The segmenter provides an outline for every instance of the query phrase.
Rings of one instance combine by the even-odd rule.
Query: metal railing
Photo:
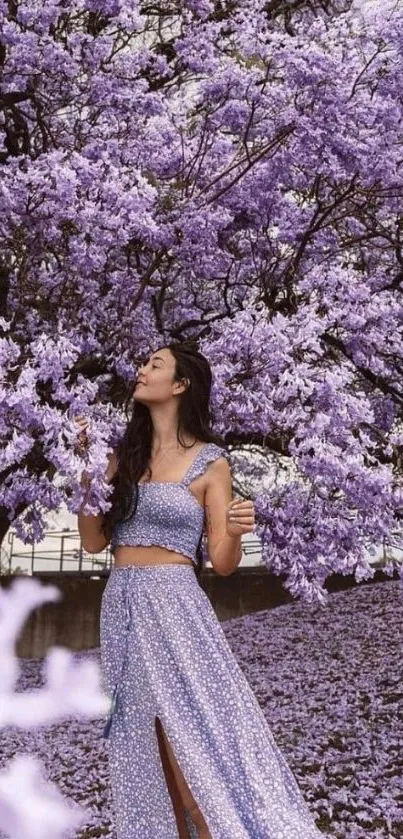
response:
[[[103,551],[96,554],[89,554],[83,549],[78,531],[64,530],[60,531],[47,531],[40,543],[26,546],[25,550],[21,549],[14,531],[9,531],[7,538],[9,550],[3,552],[2,573],[8,574],[15,573],[16,568],[22,568],[30,575],[59,573],[64,574],[101,575],[110,571],[113,561],[109,546]],[[248,556],[259,552],[261,545],[260,540],[250,539],[242,543],[242,556]],[[52,562],[52,567],[47,570],[45,566]],[[43,547],[46,540],[46,548]]]
[[[112,556],[108,546],[104,551],[94,554],[89,554],[83,549],[78,531],[47,531],[40,543],[29,545],[24,550],[16,544],[17,540],[15,533],[11,531],[8,535],[8,542],[10,547],[8,553],[8,559],[2,563],[3,573],[14,573],[16,567],[23,568],[32,575],[43,573],[53,573],[98,574],[110,570],[112,563]],[[52,563],[52,569],[45,567],[48,563]],[[42,545],[46,539],[46,548]]]

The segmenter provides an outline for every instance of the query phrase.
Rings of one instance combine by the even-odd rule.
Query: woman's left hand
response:
[[[238,536],[251,531],[254,530],[255,522],[255,511],[253,502],[250,500],[241,500],[234,500],[228,505],[226,515],[226,527],[227,535],[232,536]]]

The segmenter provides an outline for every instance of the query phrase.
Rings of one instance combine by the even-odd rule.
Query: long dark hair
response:
[[[138,497],[137,483],[148,467],[151,453],[153,427],[149,408],[132,398],[135,382],[130,385],[124,404],[125,413],[128,421],[125,431],[116,448],[117,468],[113,480],[112,506],[104,515],[102,528],[106,538],[110,539],[113,527],[136,514]],[[181,433],[185,432],[207,443],[213,442],[226,450],[226,444],[222,437],[211,429],[214,419],[210,406],[210,398],[212,375],[208,360],[198,350],[195,342],[186,341],[163,345],[156,349],[168,348],[175,358],[174,382],[186,378],[190,381],[187,389],[179,395],[177,439],[182,446]],[[202,533],[196,551],[197,565],[194,569],[199,583],[203,568]]]

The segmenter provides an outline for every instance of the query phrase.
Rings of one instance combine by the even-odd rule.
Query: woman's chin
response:
[[[133,399],[134,401],[147,403],[147,400],[146,395],[142,395],[144,394],[134,392],[133,395]]]

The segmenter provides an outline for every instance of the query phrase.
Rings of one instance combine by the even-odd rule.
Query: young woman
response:
[[[202,537],[206,533],[209,558],[217,574],[225,576],[234,572],[241,558],[241,535],[254,529],[254,503],[233,500],[231,473],[224,441],[212,431],[210,407],[211,370],[206,359],[191,345],[177,343],[157,349],[139,370],[125,433],[110,461],[107,478],[113,483],[112,508],[104,515],[77,517],[83,546],[89,552],[102,551],[110,541],[115,560],[104,591],[101,610],[101,663],[105,689],[114,700],[107,727],[109,764],[118,839],[186,839],[317,839],[321,836],[294,777],[277,746],[258,703],[231,650],[208,597],[198,583],[203,560]]]

